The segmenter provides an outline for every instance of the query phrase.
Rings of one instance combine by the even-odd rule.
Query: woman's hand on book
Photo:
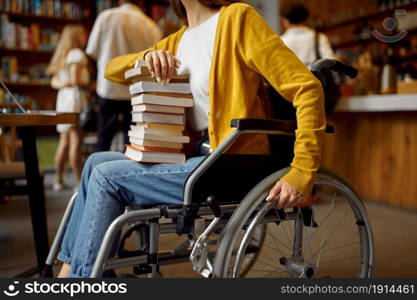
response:
[[[268,202],[276,201],[277,208],[282,209],[299,206],[306,202],[306,197],[297,191],[296,192],[295,188],[288,183],[280,179],[276,184],[271,190],[267,199]]]
[[[148,68],[152,75],[152,77],[156,78],[157,82],[163,85],[167,84],[176,72],[176,69],[180,66],[180,62],[171,52],[167,51],[159,50],[154,51],[147,52],[144,58]]]

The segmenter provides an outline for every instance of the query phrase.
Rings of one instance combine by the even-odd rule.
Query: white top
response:
[[[84,106],[88,105],[89,95],[88,91],[76,86],[68,86],[60,89],[57,94],[56,111],[58,112],[79,113]],[[83,85],[88,85],[90,82],[90,75],[88,69],[88,60],[86,54],[80,49],[76,48],[69,51],[66,57],[66,68],[59,71],[57,75],[58,79],[63,83],[67,85],[70,81],[70,72],[69,68],[71,64],[80,64],[81,68],[80,80],[81,80]],[[57,127],[58,132],[67,132],[73,126],[69,124],[59,124]]]
[[[157,25],[136,6],[132,4],[124,4],[119,7],[106,10],[99,14],[96,20],[90,35],[86,52],[91,57],[97,61],[98,76],[97,81],[97,93],[100,97],[115,100],[129,100],[130,96],[126,86],[108,81],[104,78],[105,68],[108,63],[112,58],[126,54],[139,52],[150,47],[156,43],[161,39],[162,35]]]
[[[315,48],[315,31],[307,26],[301,26],[294,28],[289,28],[281,37],[284,42],[298,57],[303,63],[309,67],[317,60]],[[335,56],[329,41],[326,35],[319,33],[319,51],[321,55],[321,58],[335,59]]]
[[[185,31],[182,37],[177,50],[177,58],[181,61],[181,65],[178,71],[179,74],[189,74],[191,91],[194,99],[194,107],[189,110],[188,115],[190,124],[194,130],[201,131],[208,128],[209,100],[209,77],[216,34],[216,30],[219,16],[219,13],[217,13],[198,26]]]
[[[70,76],[69,67],[72,64],[79,64],[83,67],[81,70],[81,74],[80,78],[82,82],[86,85],[90,83],[90,78],[88,68],[88,60],[86,55],[83,50],[82,50],[78,48],[74,48],[76,49],[71,49],[68,53],[66,59],[67,68],[63,69],[58,72],[58,78],[62,83],[67,84],[68,84],[70,80]]]

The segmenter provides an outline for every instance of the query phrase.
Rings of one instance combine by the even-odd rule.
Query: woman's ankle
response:
[[[68,263],[63,263],[63,264],[60,271],[58,275],[58,278],[67,278],[70,273],[71,269],[71,265],[67,264]]]

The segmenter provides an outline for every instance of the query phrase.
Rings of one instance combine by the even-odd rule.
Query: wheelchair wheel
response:
[[[267,229],[267,224],[263,223],[257,223],[255,227],[251,229],[251,234],[247,243],[244,254],[242,255],[239,254],[239,248],[234,248],[231,255],[233,260],[237,255],[240,255],[239,264],[239,269],[236,277],[242,278],[247,276],[250,271],[257,260],[265,240]],[[239,234],[243,238],[245,234],[249,227],[245,227]],[[228,272],[229,274],[232,270],[232,266],[230,266]],[[219,241],[221,238],[219,236]],[[213,259],[215,256],[213,254]]]
[[[322,277],[371,277],[374,253],[372,232],[368,220],[365,208],[362,202],[346,181],[329,171],[323,169],[318,173],[313,192],[314,197],[308,207],[283,210],[279,210],[272,204],[264,201],[272,187],[289,169],[284,169],[270,176],[257,185],[245,198],[233,214],[225,228],[218,248],[214,265],[214,277],[221,277],[277,277],[303,278]],[[265,237],[262,247],[251,265],[251,269],[246,272],[241,272],[247,251],[251,246],[253,230],[262,224],[266,227]]]

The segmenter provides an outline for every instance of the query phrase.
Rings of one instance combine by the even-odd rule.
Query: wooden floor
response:
[[[375,277],[417,277],[417,231],[417,212],[409,211],[371,202],[366,203],[373,228],[376,245],[376,252]],[[22,197],[5,204],[0,204],[0,277],[10,277],[33,265],[35,261],[34,251],[27,199]],[[71,192],[56,193],[50,190],[51,175],[46,175],[49,236],[51,241],[53,237]],[[190,263],[183,263],[172,266],[162,266],[161,270],[164,277],[199,277],[191,268]],[[177,243],[178,237],[173,234],[169,239],[160,244],[167,249],[170,245],[164,243]]]

